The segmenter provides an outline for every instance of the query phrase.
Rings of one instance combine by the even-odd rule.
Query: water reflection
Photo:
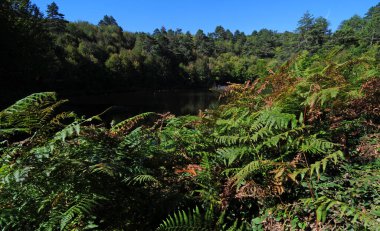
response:
[[[139,91],[119,93],[111,93],[99,95],[68,96],[70,102],[68,106],[80,114],[89,115],[94,115],[100,113],[106,109],[112,107],[107,113],[107,118],[119,121],[137,114],[150,111],[159,113],[170,112],[177,115],[196,114],[201,110],[212,107],[215,107],[218,102],[218,93],[205,89],[201,90],[172,90],[150,91]]]

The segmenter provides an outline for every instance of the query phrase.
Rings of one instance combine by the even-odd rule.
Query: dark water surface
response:
[[[64,96],[70,100],[67,107],[81,115],[85,115],[88,117],[99,114],[108,108],[113,107],[104,114],[107,120],[115,120],[117,122],[134,115],[145,112],[157,112],[159,113],[170,112],[176,115],[197,114],[201,110],[214,107],[218,102],[218,93],[207,89],[193,90],[180,90],[175,89],[171,90],[150,90],[116,93],[111,93],[96,95],[88,95]]]

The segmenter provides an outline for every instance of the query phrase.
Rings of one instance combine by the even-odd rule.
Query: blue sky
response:
[[[175,29],[180,28],[184,31],[188,31],[195,33],[197,29],[202,29],[206,32],[212,32],[217,25],[221,25],[225,28],[233,31],[237,29],[249,34],[254,30],[258,30],[264,28],[276,30],[280,32],[287,30],[292,31],[297,27],[297,23],[300,18],[307,10],[315,16],[322,16],[328,19],[331,29],[335,30],[343,19],[347,19],[356,14],[363,16],[367,12],[368,8],[377,4],[380,0],[266,0],[268,1],[260,0],[55,0],[59,7],[61,13],[65,14],[66,19],[70,21],[88,21],[95,24],[105,15],[112,15],[123,29],[127,31],[137,32],[151,32],[156,28],[162,27]],[[53,0],[31,0],[44,12],[47,5]]]

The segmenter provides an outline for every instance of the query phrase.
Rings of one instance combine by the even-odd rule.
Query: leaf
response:
[[[257,217],[253,219],[252,218],[252,223],[253,223],[257,225],[262,224],[263,220],[261,217]]]
[[[276,176],[275,174],[274,178],[280,178],[284,172],[285,168],[281,168],[275,171],[276,172]]]
[[[319,206],[316,211],[317,219],[317,221],[321,221],[322,219],[322,214],[324,209],[323,204]]]
[[[296,179],[297,174],[295,173],[288,173],[287,175],[293,182],[298,183],[298,181]]]
[[[302,124],[303,124],[304,120],[304,116],[303,112],[301,112],[299,118],[299,123]]]

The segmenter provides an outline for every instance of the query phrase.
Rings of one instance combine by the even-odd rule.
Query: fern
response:
[[[159,182],[154,176],[145,174],[146,175],[139,175],[132,177],[130,177],[124,180],[126,182],[133,185],[136,184],[159,184]]]
[[[224,135],[226,136],[220,135],[215,138],[215,142],[218,144],[225,145],[229,145],[227,146],[233,145],[242,144],[248,141],[250,138],[249,136],[245,136],[243,137],[235,135]]]
[[[153,115],[156,115],[156,113],[152,112],[146,112],[132,117],[125,120],[115,125],[111,128],[111,132],[115,133],[127,130],[129,130],[139,122]]]
[[[322,223],[326,222],[327,216],[329,211],[334,209],[338,213],[340,217],[347,216],[353,218],[349,221],[352,223],[359,221],[363,223],[364,227],[378,228],[380,223],[373,214],[360,210],[349,205],[343,202],[332,199],[325,196],[322,196],[315,200],[311,198],[305,199],[301,199],[301,202],[306,206],[312,205],[316,207],[316,219]]]
[[[41,93],[35,93],[28,96],[16,102],[16,103],[0,112],[1,119],[2,118],[14,119],[13,115],[16,115],[26,111],[28,109],[34,108],[38,108],[42,106],[52,104],[50,103],[56,102],[57,98],[56,93],[54,92],[45,92]]]
[[[313,176],[314,172],[316,173],[318,177],[320,177],[320,173],[324,171],[326,170],[327,164],[329,161],[333,161],[334,164],[337,164],[339,159],[345,160],[344,153],[341,151],[336,151],[326,156],[322,159],[319,161],[317,161],[309,166],[309,167],[301,169],[298,169],[292,173],[292,177],[295,178],[299,175],[301,175],[302,180],[306,173],[309,173],[310,176]]]
[[[236,146],[238,147],[230,147],[218,148],[216,151],[216,152],[219,156],[219,158],[223,159],[223,161],[226,166],[230,166],[235,160],[240,158],[241,157],[250,153],[252,153],[253,149],[248,147],[242,146],[244,147],[240,147]]]
[[[311,106],[309,107],[314,108],[316,106],[324,106],[325,103],[334,99],[337,98],[338,94],[339,94],[342,87],[343,86],[338,86],[340,87],[333,87],[325,89],[323,89],[317,92],[313,93],[305,99],[304,105]]]
[[[56,108],[68,100],[61,100],[57,101],[56,94],[53,92],[45,92],[43,93],[36,93],[26,97],[23,99],[16,102],[16,103],[0,112],[0,137],[8,138],[13,135],[18,134],[30,134],[42,128],[46,125],[51,118]]]
[[[70,223],[74,218],[75,217],[79,217],[85,215],[91,214],[91,210],[96,206],[99,205],[99,201],[106,199],[103,197],[95,196],[87,197],[89,196],[85,196],[83,197],[79,197],[76,203],[73,205],[62,214],[62,217],[60,221],[60,230],[65,230]]]
[[[207,218],[207,216],[203,217],[200,212],[198,207],[197,207],[191,211],[186,212],[183,210],[177,212],[172,215],[169,215],[160,225],[156,230],[159,231],[169,230],[178,231],[183,231],[187,230],[192,231],[203,231],[210,230],[209,228],[210,222]]]
[[[54,141],[52,142],[60,140],[63,141],[67,140],[65,139],[72,136],[75,134],[75,135],[79,135],[80,133],[80,123],[79,123],[76,121],[72,123],[63,128],[63,129],[56,133],[52,141]]]
[[[105,163],[98,163],[100,164],[96,164],[92,166],[90,166],[90,171],[93,173],[98,173],[98,172],[111,176],[112,178],[115,174],[112,167]]]
[[[257,161],[253,161],[247,164],[242,168],[234,175],[235,185],[240,185],[240,183],[246,179],[249,175],[253,175],[259,173],[265,172],[273,168],[279,164],[273,161],[267,160],[261,160],[263,161],[258,160]]]
[[[324,139],[317,138],[316,135],[313,135],[309,137],[305,139],[304,139],[299,149],[299,151],[307,153],[315,154],[319,153],[320,154],[326,153],[336,147],[337,145]]]
[[[245,230],[249,227],[246,223],[240,222],[237,218],[232,224],[228,224],[224,222],[225,216],[225,212],[220,214],[219,218],[215,217],[213,208],[209,208],[203,215],[200,212],[197,206],[196,208],[187,212],[183,210],[178,211],[173,214],[168,216],[160,225],[156,230],[159,231],[169,230],[182,231],[207,231],[211,230],[232,231],[241,231]],[[215,228],[213,225],[215,222]]]

